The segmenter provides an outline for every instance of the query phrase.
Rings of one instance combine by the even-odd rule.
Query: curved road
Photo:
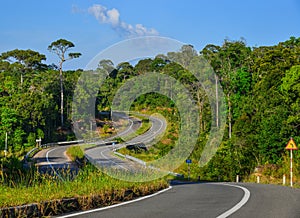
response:
[[[237,218],[300,218],[300,209],[299,205],[300,197],[300,190],[291,188],[271,185],[245,184],[195,183],[197,184],[174,184],[171,189],[155,196],[131,203],[125,203],[118,206],[114,205],[110,207],[70,214],[62,217],[108,217],[117,218],[121,217],[126,218],[150,218],[154,217],[161,218],[187,217],[220,218],[230,217]],[[244,187],[251,192],[249,200],[243,206],[233,213],[225,213],[237,206],[241,200],[245,196],[245,192],[240,188]]]
[[[300,199],[300,190],[287,187],[271,185],[249,184],[240,183],[236,184],[204,183],[186,184],[176,183],[172,184],[172,188],[155,196],[131,203],[127,202],[106,208],[101,208],[91,211],[86,211],[63,216],[66,217],[133,217],[131,218],[140,217],[202,217],[213,217],[222,218],[227,217],[246,218],[250,217],[267,218],[300,218],[300,209],[299,205]],[[99,165],[116,168],[133,169],[138,166],[134,162],[118,158],[113,155],[113,149],[118,147],[108,146],[100,146],[86,151],[87,155]],[[67,147],[63,146],[42,150],[42,158],[40,158],[40,166],[42,169],[44,161],[55,173],[57,168],[72,167],[72,164],[63,154]],[[138,136],[124,144],[116,145],[119,147],[142,142],[147,144],[151,144],[155,138],[163,133],[166,127],[166,121],[151,116],[152,127],[145,134]],[[129,127],[133,129],[133,122]],[[127,133],[132,133],[128,128]]]
[[[149,117],[149,119],[152,124],[151,128],[146,132],[130,140],[125,143],[119,144],[113,146],[113,145],[100,146],[92,149],[86,150],[85,154],[88,159],[95,164],[100,167],[110,167],[118,169],[129,170],[133,170],[139,166],[134,162],[126,159],[122,159],[117,157],[113,154],[114,149],[117,149],[125,146],[129,144],[143,143],[147,145],[150,145],[158,139],[156,138],[163,134],[165,130],[167,125],[166,121],[156,117]]]
[[[39,152],[33,157],[36,162],[36,165],[41,173],[45,173],[54,174],[60,177],[58,171],[64,170],[66,171],[70,170],[72,174],[74,172],[76,173],[78,169],[77,168],[76,164],[75,164],[69,159],[65,153],[67,149],[70,145],[68,146],[61,146],[44,149]]]
[[[36,166],[38,167],[40,172],[45,173],[56,174],[59,178],[60,176],[58,172],[59,171],[63,169],[64,170],[69,170],[76,173],[78,169],[76,165],[69,159],[65,153],[68,147],[73,146],[71,145],[66,145],[62,146],[58,146],[50,148],[44,149],[36,154],[33,158],[34,158],[36,162]],[[110,141],[117,137],[128,135],[133,133],[138,129],[141,124],[140,120],[136,118],[132,117],[130,117],[129,119],[128,117],[129,124],[127,128],[122,131],[118,133],[118,135],[108,138],[98,143],[100,143]]]

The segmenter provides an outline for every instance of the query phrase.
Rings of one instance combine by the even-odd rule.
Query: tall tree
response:
[[[72,48],[76,46],[71,42],[65,39],[57,39],[59,40],[53,42],[48,46],[48,50],[55,53],[59,58],[60,85],[61,103],[60,107],[61,119],[61,126],[65,125],[64,124],[64,95],[63,90],[64,92],[63,85],[63,64],[65,61],[80,57],[81,55],[81,53],[68,53],[68,57],[66,59],[66,53]]]
[[[220,49],[220,47],[215,45],[209,44],[199,53],[201,54],[205,57],[211,66],[215,69],[219,62],[218,61],[217,56]],[[215,108],[216,114],[216,127],[219,127],[219,99],[218,92],[219,94],[218,85],[219,78],[217,74],[215,72],[214,76],[215,82],[215,94],[216,104]]]
[[[239,82],[239,77],[241,77],[242,73],[241,69],[247,68],[247,61],[250,55],[251,50],[246,44],[244,40],[234,41],[225,40],[221,47],[217,46],[211,45],[206,46],[201,53],[207,58],[217,74],[216,79],[220,78],[219,79],[227,97],[228,111],[228,134],[230,139],[232,135],[233,114],[232,113],[233,105],[232,99],[233,95],[237,93],[237,85],[239,84],[234,84],[233,81]]]
[[[2,64],[3,66],[4,62],[14,63],[18,63],[21,69],[21,84],[23,84],[23,77],[26,72],[26,71],[36,69],[43,67],[42,60],[46,60],[46,56],[35,51],[29,49],[27,50],[22,50],[17,49],[2,53],[0,57],[0,60],[3,60]]]

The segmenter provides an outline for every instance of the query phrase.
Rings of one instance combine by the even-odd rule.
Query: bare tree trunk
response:
[[[63,109],[64,103],[64,95],[63,90],[64,92],[63,87],[63,82],[62,67],[62,63],[64,62],[61,62],[60,65],[60,85],[61,103],[60,108],[61,106],[60,110],[61,116],[61,127],[63,127],[64,121],[64,107]]]
[[[218,88],[218,78],[216,74],[215,75],[215,87],[216,103],[216,127],[219,127],[219,103]]]
[[[231,138],[232,134],[232,119],[231,106],[230,95],[228,92],[227,96],[228,100],[228,124],[229,128],[228,126],[229,130],[228,130],[229,132],[229,139]]]
[[[199,88],[197,91],[197,96],[198,106],[200,114],[199,120],[200,124],[200,130],[202,131],[204,130],[203,123],[203,105],[204,99],[201,99],[200,92]]]

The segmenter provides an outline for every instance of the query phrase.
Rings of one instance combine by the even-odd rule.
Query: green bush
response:
[[[83,159],[84,157],[84,153],[82,149],[81,150],[80,146],[72,146],[67,149],[67,154],[73,162],[74,161],[77,159]]]

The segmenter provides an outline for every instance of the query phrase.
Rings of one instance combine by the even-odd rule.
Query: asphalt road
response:
[[[173,185],[171,189],[167,191],[150,198],[135,202],[107,209],[101,208],[96,211],[92,211],[81,213],[75,213],[63,216],[66,217],[79,217],[90,218],[94,217],[125,218],[151,218],[198,217],[202,218],[218,217],[220,218],[227,217],[225,212],[236,206],[241,200],[246,193],[240,188],[217,183],[198,183],[196,184],[181,184]],[[250,191],[250,198],[244,205],[228,217],[249,218],[255,217],[260,218],[300,218],[300,209],[299,205],[300,199],[300,190],[291,188],[271,185],[249,184],[240,183],[228,185],[237,185],[245,188]]]
[[[40,173],[45,173],[52,174],[56,175],[60,177],[62,171],[71,175],[73,175],[77,173],[78,169],[77,167],[65,154],[66,151],[69,146],[57,146],[59,147],[54,147],[42,150],[35,155],[34,158],[36,162],[36,166],[38,167]]]
[[[97,211],[81,214],[72,214],[69,216],[86,217],[129,217],[133,218],[138,217],[162,217],[166,218],[171,217],[217,217],[222,218],[227,216],[226,212],[230,212],[230,217],[243,218],[253,217],[264,218],[300,218],[300,190],[281,186],[239,183],[237,187],[216,183],[198,183],[196,184],[173,184],[171,189],[153,197],[127,204],[107,209],[101,208]],[[113,146],[102,146],[88,150],[87,154],[100,165],[105,166],[128,169],[134,169],[136,166],[134,162],[118,158],[112,154]],[[40,168],[46,167],[47,169],[51,168],[55,173],[58,169],[65,168],[72,168],[73,166],[64,154],[67,145],[43,150],[38,160]],[[152,126],[150,130],[144,134],[136,137],[126,144],[142,142],[152,144],[153,140],[163,133],[166,127],[166,122],[156,118],[151,118]],[[246,192],[240,187],[245,187],[250,194],[247,199]],[[232,213],[233,208],[237,211]],[[240,204],[243,200],[245,204]],[[128,134],[132,132],[129,129]],[[134,126],[130,124],[130,128]],[[116,146],[124,146],[125,144]]]
[[[300,189],[298,189],[276,185],[250,184],[240,184],[250,190],[251,196],[247,204],[235,213],[233,214],[233,218],[245,217],[270,218],[300,218]]]
[[[152,124],[151,128],[146,132],[122,144],[118,144],[114,146],[111,145],[107,146],[101,146],[90,149],[85,152],[86,156],[90,161],[99,166],[105,168],[107,167],[117,169],[129,170],[133,170],[139,168],[138,164],[132,161],[126,159],[122,159],[117,157],[113,154],[113,150],[127,145],[134,144],[142,142],[147,145],[150,145],[156,141],[158,137],[162,135],[166,128],[167,124],[165,120],[154,117],[149,117],[149,119]]]
[[[58,175],[60,178],[60,175],[62,171],[66,171],[72,175],[77,173],[78,169],[77,165],[72,162],[66,155],[66,149],[72,145],[63,145],[65,146],[60,146],[44,149],[43,150],[39,152],[33,157],[36,162],[36,165],[41,173],[46,173]],[[102,141],[110,141],[114,139],[115,137],[124,136],[130,134],[131,134],[137,130],[141,124],[139,119],[137,119],[133,117],[129,119],[129,123],[128,127],[118,133],[118,135],[116,136],[111,137]]]

